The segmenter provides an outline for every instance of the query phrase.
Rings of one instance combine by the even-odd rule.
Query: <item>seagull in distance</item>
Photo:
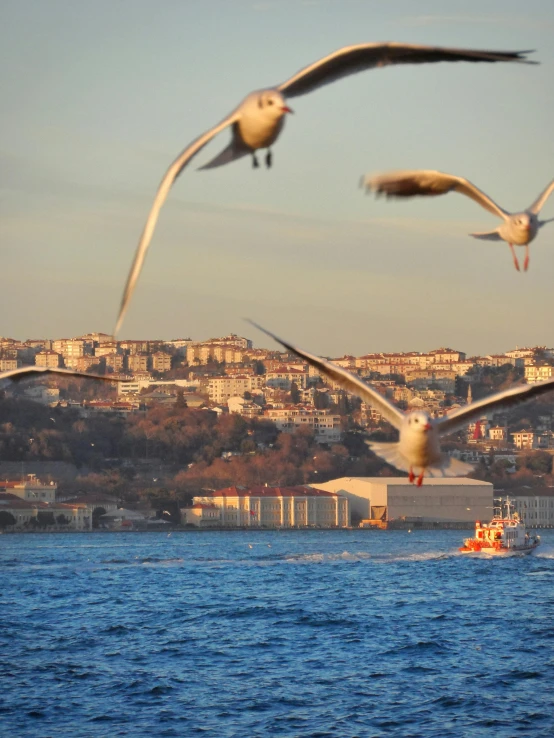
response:
[[[529,245],[541,227],[552,220],[539,220],[540,211],[554,189],[554,179],[550,183],[534,202],[525,211],[510,213],[499,206],[489,197],[467,179],[433,170],[406,170],[366,176],[360,184],[368,191],[373,191],[378,195],[384,194],[388,198],[404,198],[416,196],[437,196],[453,191],[461,193],[472,199],[488,211],[502,219],[503,223],[492,231],[468,234],[478,239],[494,241],[506,241],[509,245],[516,270],[520,271],[520,265],[514,250],[514,245],[525,246],[525,255],[523,269],[527,271],[529,263]]]
[[[375,453],[397,469],[408,472],[410,483],[415,481],[420,487],[425,475],[432,477],[459,477],[471,472],[473,466],[442,453],[440,447],[440,438],[462,429],[473,420],[498,408],[503,408],[523,402],[550,391],[554,391],[554,378],[529,385],[517,385],[509,389],[496,393],[454,410],[441,418],[433,418],[427,412],[419,410],[404,413],[383,396],[372,386],[341,367],[298,348],[290,344],[253,322],[249,322],[343,388],[378,410],[381,414],[399,433],[399,441],[390,443],[378,442],[366,442]]]
[[[445,48],[398,43],[367,43],[342,48],[306,67],[281,84],[252,92],[228,115],[216,125],[203,133],[185,148],[170,166],[160,184],[144,227],[126,283],[113,336],[118,334],[135,287],[151,240],[160,211],[174,182],[191,160],[218,134],[226,128],[231,128],[231,142],[223,151],[201,169],[210,169],[224,165],[247,155],[252,156],[253,167],[258,167],[257,149],[267,149],[265,160],[266,166],[270,168],[272,161],[271,147],[278,137],[284,125],[285,115],[293,112],[287,103],[288,99],[306,94],[349,75],[369,69],[391,65],[465,61],[470,62],[506,62],[535,63],[524,58],[530,51],[502,52]]]
[[[69,376],[76,376],[88,379],[94,379],[104,381],[116,382],[125,381],[119,378],[115,378],[109,375],[98,375],[61,368],[54,368],[42,367],[31,365],[33,366],[25,366],[15,369],[0,372],[0,380],[4,379],[8,379],[14,382],[20,381],[28,377],[33,377],[34,375],[49,374],[57,374]],[[55,422],[53,418],[50,419]]]

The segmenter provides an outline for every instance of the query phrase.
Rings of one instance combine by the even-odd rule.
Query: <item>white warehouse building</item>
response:
[[[493,514],[493,484],[486,482],[465,478],[426,478],[421,488],[411,483],[406,477],[344,477],[321,484],[311,485],[318,489],[325,490],[347,497],[350,503],[350,511],[356,520],[376,520],[385,522],[400,521],[410,521],[426,523],[471,523],[477,520],[489,520]]]

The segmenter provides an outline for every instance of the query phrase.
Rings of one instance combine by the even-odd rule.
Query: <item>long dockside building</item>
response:
[[[203,496],[194,497],[192,506],[181,510],[183,522],[200,527],[242,527],[285,528],[317,527],[324,528],[349,527],[349,504],[346,498],[333,492],[315,489],[307,486],[277,487],[260,486],[251,488],[231,487],[209,493]]]

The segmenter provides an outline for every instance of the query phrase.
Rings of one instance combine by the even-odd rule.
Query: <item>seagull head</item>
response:
[[[409,413],[406,421],[411,433],[426,433],[431,430],[432,426],[431,418],[427,412],[423,411],[416,411]]]
[[[522,235],[529,237],[532,235],[533,226],[533,222],[532,217],[529,213],[523,212],[515,215],[513,219],[513,224],[517,230],[521,232]]]
[[[288,106],[284,97],[278,90],[268,89],[260,92],[258,99],[258,106],[265,116],[276,119],[280,119],[287,113],[293,113],[293,110]]]

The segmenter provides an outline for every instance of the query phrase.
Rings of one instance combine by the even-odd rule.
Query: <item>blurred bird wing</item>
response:
[[[181,152],[168,169],[159,186],[138,245],[132,265],[126,283],[114,332],[114,336],[118,334],[122,324],[141,271],[161,209],[174,182],[194,156],[219,133],[239,119],[239,109],[236,110],[214,127],[200,136]]]
[[[0,373],[0,380],[5,379],[9,379],[14,382],[16,382],[33,375],[44,374],[56,374],[81,377],[89,379],[95,379],[103,381],[118,382],[125,381],[120,378],[115,378],[110,375],[98,375],[61,368],[53,368],[33,366],[26,366],[15,369],[6,371]]]
[[[343,47],[302,69],[276,88],[289,98],[306,94],[333,82],[353,74],[370,69],[392,65],[463,61],[470,62],[510,62],[537,63],[528,60],[523,56],[530,51],[512,52],[499,52],[435,47],[391,42],[386,43],[378,42]]]
[[[361,183],[368,190],[391,197],[436,196],[455,191],[465,195],[496,216],[505,219],[508,213],[467,179],[433,170],[403,170],[368,176]]]
[[[544,190],[530,207],[528,210],[537,216],[549,197],[554,190],[554,180],[552,180]]]
[[[513,406],[554,390],[554,378],[529,385],[517,385],[507,390],[488,396],[461,408],[455,410],[451,413],[435,421],[438,431],[442,436],[456,431],[468,425],[472,420],[497,408]]]
[[[353,394],[377,409],[396,429],[400,429],[405,419],[404,414],[371,386],[341,367],[293,346],[252,321],[248,321],[257,328],[281,344],[288,350],[305,360],[308,364],[316,368],[344,389]]]

